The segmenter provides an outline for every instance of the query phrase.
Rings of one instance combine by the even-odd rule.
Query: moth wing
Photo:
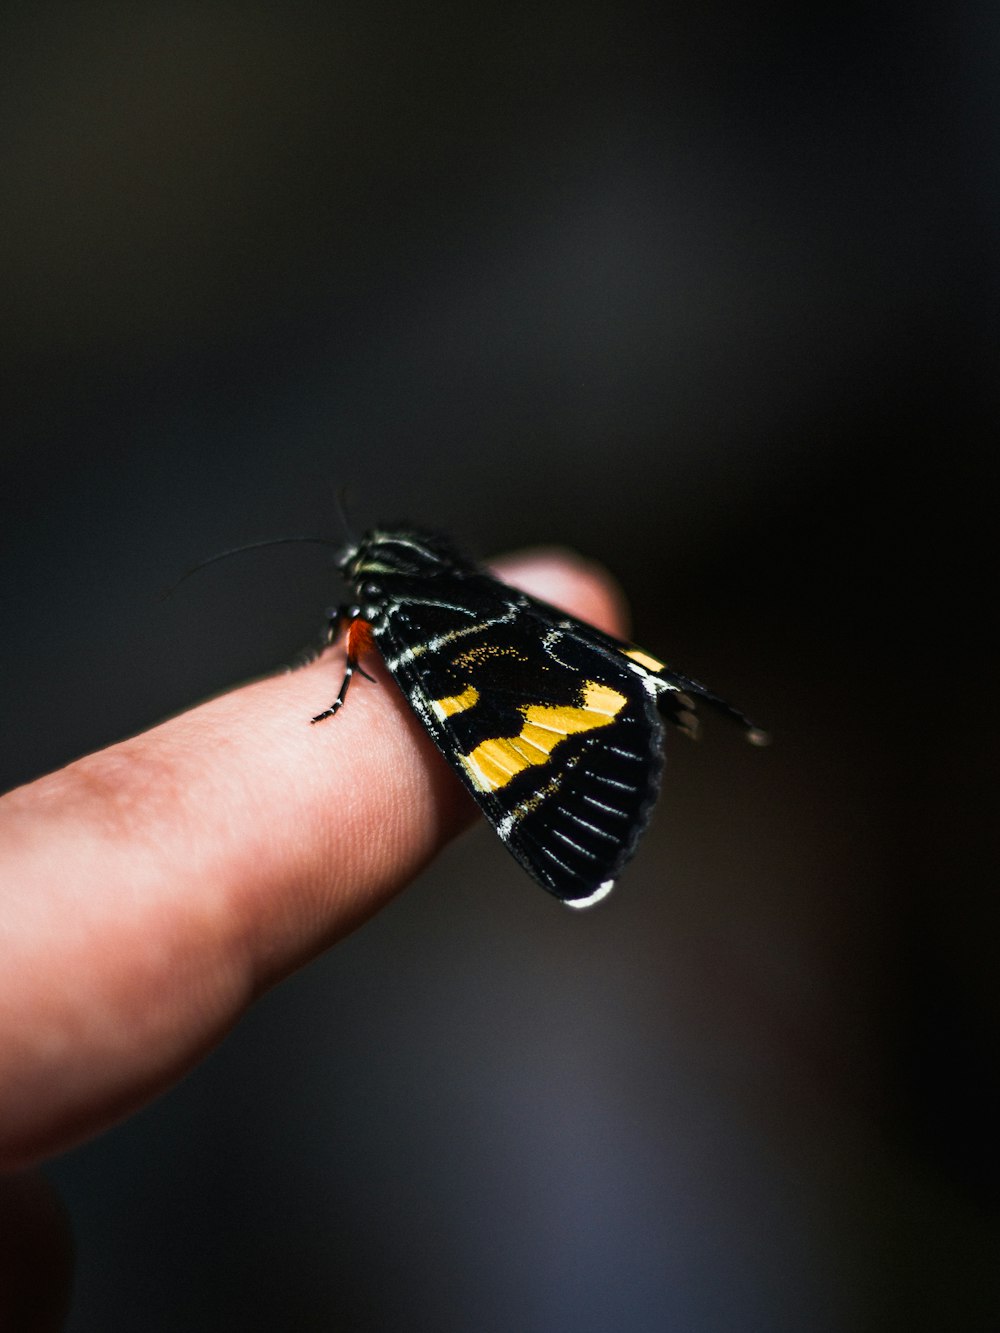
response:
[[[608,895],[647,827],[659,789],[663,765],[662,722],[645,691],[624,674],[610,680],[606,672],[604,684],[625,699],[611,726],[591,734],[578,747],[568,741],[554,753],[554,769],[539,789],[520,803],[497,827],[513,854],[545,887],[572,906],[586,908]]]
[[[660,660],[631,642],[614,638],[591,626],[577,622],[579,631],[593,644],[608,653],[612,658],[624,659],[629,669],[639,674],[656,701],[656,705],[661,715],[691,737],[698,737],[700,727],[696,706],[703,703],[742,728],[748,741],[756,746],[765,746],[770,743],[770,735],[721,697],[696,680],[675,671]]]
[[[404,644],[393,625],[387,626],[379,642],[393,675],[437,745],[472,794],[513,855],[544,888],[572,906],[587,906],[607,895],[646,827],[661,782],[663,729],[654,694],[612,640],[592,642],[585,626],[545,605],[496,585],[501,597],[494,615],[432,651],[412,652],[423,631],[417,609],[406,608]]]

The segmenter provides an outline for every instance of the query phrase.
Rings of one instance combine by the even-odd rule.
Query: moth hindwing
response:
[[[337,700],[313,721],[333,715],[342,705],[362,651],[374,641],[388,669],[433,740],[465,784],[511,853],[544,888],[573,907],[587,907],[607,896],[647,825],[660,784],[664,718],[692,736],[696,733],[695,701],[706,703],[736,720],[756,743],[765,738],[746,718],[698,683],[671,671],[658,659],[505,584],[460,556],[443,538],[407,529],[372,531],[343,554],[339,568],[353,587],[357,604],[331,622],[333,633],[347,619],[347,667]]]

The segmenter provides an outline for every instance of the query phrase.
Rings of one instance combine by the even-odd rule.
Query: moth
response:
[[[704,703],[739,724],[752,744],[766,743],[767,735],[720,697],[637,646],[615,638],[503,582],[459,554],[445,538],[406,528],[371,531],[343,553],[338,566],[357,600],[331,617],[327,639],[333,643],[346,625],[346,667],[337,697],[313,722],[331,718],[343,706],[354,672],[367,676],[359,659],[373,644],[419,719],[513,856],[541,886],[573,908],[589,907],[608,895],[646,828],[662,781],[664,721],[692,737],[697,734],[696,706]]]

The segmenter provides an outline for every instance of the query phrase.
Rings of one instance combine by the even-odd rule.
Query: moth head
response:
[[[435,535],[400,527],[386,530],[374,530],[366,534],[361,541],[347,550],[339,565],[346,579],[358,587],[372,585],[379,588],[394,579],[428,578],[443,574],[454,574],[459,571],[471,571],[473,567],[444,539]]]

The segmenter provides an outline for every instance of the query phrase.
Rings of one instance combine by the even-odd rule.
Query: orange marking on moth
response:
[[[363,654],[370,651],[374,648],[371,623],[361,618],[355,618],[349,624],[346,635],[346,652],[348,660],[357,663]]]

